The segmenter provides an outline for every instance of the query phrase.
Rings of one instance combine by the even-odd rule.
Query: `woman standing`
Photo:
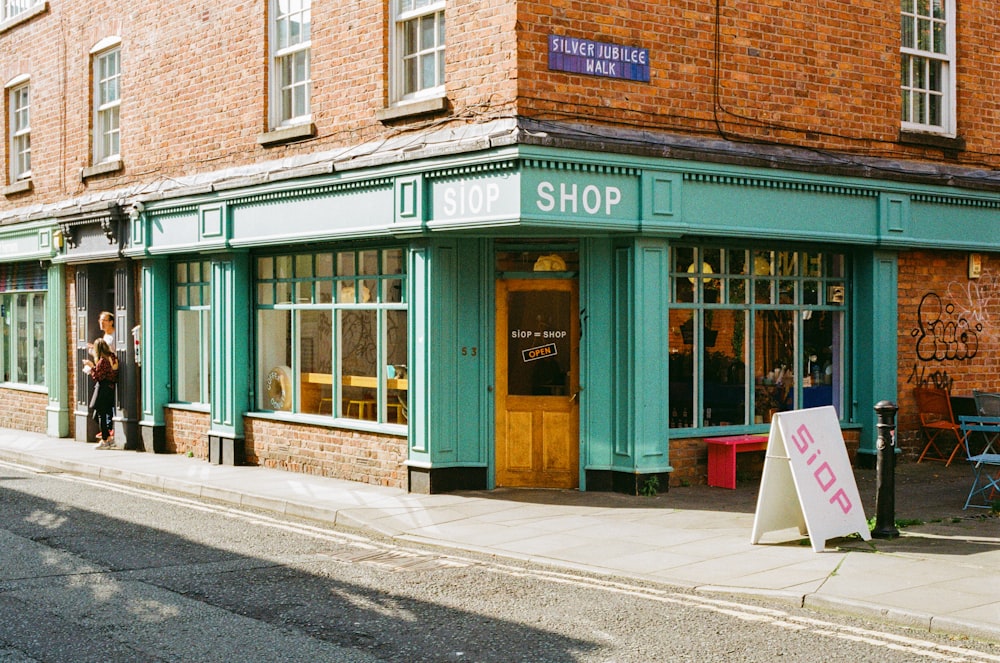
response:
[[[110,434],[110,425],[115,399],[115,384],[117,380],[118,362],[104,338],[97,338],[93,344],[93,352],[94,360],[85,360],[85,370],[95,382],[95,386],[90,403],[90,407],[100,427],[101,437],[101,442],[96,448],[100,450],[115,448],[108,441]]]

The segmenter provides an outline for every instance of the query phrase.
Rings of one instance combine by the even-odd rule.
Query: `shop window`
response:
[[[257,261],[257,380],[258,408],[263,411],[282,411],[404,425],[407,419],[407,314],[403,250],[396,248],[299,254],[260,257]]]
[[[822,252],[696,247],[673,247],[670,287],[670,399],[669,424],[671,428],[742,426],[769,423],[775,412],[833,404],[840,412],[844,394],[846,306],[844,301],[846,262],[844,255]]]
[[[0,317],[2,317],[2,353],[0,357],[3,373],[3,382],[34,386],[41,386],[45,384],[45,306],[46,292],[21,292],[19,293],[0,293]]]
[[[173,273],[174,321],[174,401],[183,403],[208,404],[210,399],[211,358],[210,331],[211,299],[210,280],[211,266],[209,261],[176,262]]]

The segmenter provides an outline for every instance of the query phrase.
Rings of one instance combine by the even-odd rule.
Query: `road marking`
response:
[[[188,508],[335,543],[360,548],[359,552],[326,554],[322,556],[346,563],[374,564],[386,569],[415,571],[476,566],[492,572],[514,577],[528,578],[612,593],[649,601],[683,606],[722,614],[746,621],[860,643],[934,660],[962,663],[1000,663],[1000,656],[959,647],[792,614],[776,608],[750,605],[603,578],[595,578],[564,571],[523,568],[493,560],[483,561],[454,554],[436,554],[403,545],[376,542],[362,536],[332,531],[325,527],[284,521],[259,513],[249,514],[237,508],[207,503],[194,499],[96,479],[65,474],[56,474],[0,460],[0,465],[61,480],[87,484],[123,494],[139,496],[155,501]]]

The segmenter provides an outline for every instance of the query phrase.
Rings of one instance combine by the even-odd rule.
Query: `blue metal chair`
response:
[[[960,416],[961,437],[966,451],[967,459],[973,466],[974,478],[963,510],[971,506],[991,509],[997,494],[1000,490],[1000,455],[993,447],[1000,436],[1000,417],[968,416]],[[973,453],[969,442],[973,433],[982,434],[986,440],[986,446],[981,452]],[[974,497],[982,497],[982,503],[972,504]]]

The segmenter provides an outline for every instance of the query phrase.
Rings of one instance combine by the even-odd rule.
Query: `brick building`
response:
[[[128,449],[195,454],[214,462],[258,464],[427,491],[507,485],[634,490],[653,475],[673,484],[705,480],[705,437],[766,430],[775,411],[831,404],[860,463],[875,458],[874,402],[898,401],[900,447],[911,455],[922,447],[909,388],[919,384],[945,385],[955,395],[1000,388],[996,366],[1000,221],[1000,58],[993,46],[1000,18],[987,2],[818,3],[369,0],[311,5],[311,0],[73,4],[56,0],[17,0],[0,9],[0,78],[4,85],[4,185],[0,202],[1,426],[93,440],[88,378],[79,370],[103,309],[115,313],[115,349],[121,360],[115,438]]]

